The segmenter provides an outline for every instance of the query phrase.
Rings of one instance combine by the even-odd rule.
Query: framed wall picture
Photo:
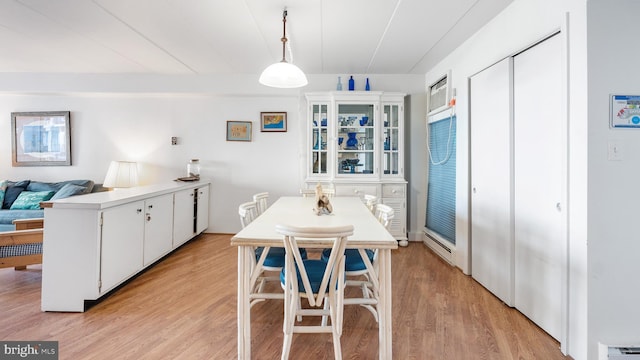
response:
[[[55,112],[12,112],[11,118],[12,166],[71,166],[71,160],[70,111],[57,111]]]
[[[287,112],[261,112],[261,132],[287,132]]]
[[[251,121],[227,121],[227,134],[226,141],[251,141],[252,123]]]

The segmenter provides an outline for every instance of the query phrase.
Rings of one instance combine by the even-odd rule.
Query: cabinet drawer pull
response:
[[[151,219],[151,217],[149,213],[147,213],[146,216],[146,221],[150,221]]]
[[[137,214],[138,213],[141,213],[142,211],[142,209],[136,209]]]

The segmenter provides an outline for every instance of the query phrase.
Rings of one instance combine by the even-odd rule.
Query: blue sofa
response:
[[[28,180],[18,181],[0,181],[0,202],[2,206],[0,210],[0,231],[14,231],[15,227],[12,222],[16,219],[44,218],[44,210],[39,207],[40,201],[47,201],[52,200],[99,191],[106,190],[100,185],[95,185],[93,181],[89,180],[71,180],[59,182],[44,182]]]

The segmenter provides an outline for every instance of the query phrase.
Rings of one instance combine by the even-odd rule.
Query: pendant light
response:
[[[260,83],[267,86],[279,88],[296,88],[304,86],[308,84],[307,78],[301,69],[294,65],[286,61],[285,52],[287,40],[286,35],[286,23],[287,11],[286,8],[283,12],[283,37],[281,38],[282,44],[282,60],[279,62],[271,65],[263,71],[259,79]]]

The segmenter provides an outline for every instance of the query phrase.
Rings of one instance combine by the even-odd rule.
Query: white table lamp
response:
[[[110,165],[104,180],[103,186],[110,188],[126,188],[136,186],[138,185],[137,164],[136,162],[120,161],[111,161]]]

